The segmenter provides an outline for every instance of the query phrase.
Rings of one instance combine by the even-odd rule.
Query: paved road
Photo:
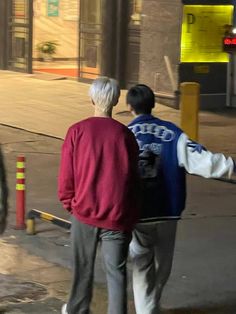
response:
[[[236,288],[236,275],[235,271],[236,263],[235,243],[236,231],[236,218],[235,211],[236,193],[235,186],[226,183],[194,177],[189,177],[189,194],[186,211],[182,220],[179,224],[176,249],[172,275],[163,295],[163,305],[167,313],[184,314],[199,313],[236,314],[235,294]],[[35,134],[8,127],[0,126],[0,141],[2,142],[7,164],[9,181],[11,192],[11,212],[10,227],[8,231],[8,243],[11,235],[15,236],[13,243],[21,246],[34,255],[40,256],[45,260],[51,263],[55,263],[66,269],[70,268],[69,236],[67,232],[49,224],[40,222],[37,223],[38,236],[32,237],[27,236],[22,232],[13,231],[15,206],[14,202],[15,174],[15,161],[18,154],[25,154],[27,161],[27,210],[35,208],[44,210],[67,219],[67,214],[63,211],[56,195],[56,178],[58,169],[61,140]],[[96,267],[96,282],[104,287],[104,275],[100,255]],[[97,293],[103,291],[101,287]]]
[[[64,269],[70,268],[69,243],[69,235],[65,231],[43,222],[37,224],[38,235],[34,237],[26,236],[24,232],[18,232],[13,230],[15,218],[15,163],[17,155],[24,153],[27,160],[27,210],[34,208],[45,210],[65,218],[69,218],[67,214],[62,210],[56,196],[56,182],[61,142],[60,138],[64,137],[67,127],[72,123],[92,114],[92,110],[87,93],[88,85],[70,81],[49,81],[25,75],[8,72],[0,71],[0,123],[20,128],[21,130],[5,126],[0,126],[0,141],[3,145],[7,164],[9,181],[11,192],[11,211],[9,231],[6,235],[6,241],[27,250],[31,254],[29,258],[37,256],[50,263],[59,265]],[[164,314],[236,314],[235,292],[236,288],[236,253],[235,248],[236,224],[235,209],[236,193],[235,186],[214,180],[208,180],[196,177],[188,177],[188,198],[187,207],[182,220],[179,224],[175,256],[172,274],[164,293],[162,302],[165,309]],[[228,110],[220,113],[201,112],[199,116],[200,120],[200,141],[213,151],[222,151],[236,158],[235,136],[236,132],[236,110]],[[179,124],[179,111],[159,105],[154,112],[162,118]],[[104,277],[100,257],[96,265],[96,281],[99,286],[98,293],[100,302],[104,307],[106,303],[103,287]],[[123,91],[120,104],[115,110],[115,117],[125,124],[133,118],[127,114]],[[25,307],[22,313],[36,313],[37,304],[32,303]],[[56,311],[59,307],[60,302],[52,300]],[[104,314],[104,310],[99,310],[94,314]],[[24,132],[24,129],[37,133]],[[66,293],[67,287],[65,285],[63,293]],[[39,132],[53,137],[40,135]]]

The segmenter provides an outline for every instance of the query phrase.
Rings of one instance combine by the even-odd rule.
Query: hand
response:
[[[70,213],[71,215],[72,213],[72,208],[70,207],[65,209]]]

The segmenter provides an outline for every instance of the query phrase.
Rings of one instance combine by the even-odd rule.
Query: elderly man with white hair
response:
[[[138,209],[137,198],[139,181],[137,168],[138,160],[138,146],[134,136],[128,128],[112,118],[112,108],[118,103],[120,91],[117,81],[106,77],[102,77],[95,80],[91,86],[90,91],[91,100],[94,107],[94,116],[79,122],[69,128],[62,149],[61,160],[58,183],[58,194],[64,208],[72,214],[72,226],[71,231],[73,258],[73,281],[69,301],[62,308],[62,313],[77,314],[89,314],[92,294],[94,266],[96,251],[99,241],[101,242],[101,249],[105,265],[108,291],[108,314],[127,314],[127,292],[126,263],[132,230],[138,218]]]

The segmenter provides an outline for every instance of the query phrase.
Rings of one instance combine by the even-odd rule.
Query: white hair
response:
[[[114,106],[117,104],[120,94],[120,90],[118,82],[114,79],[106,77],[100,77],[93,81],[92,85],[91,85],[89,93],[92,100],[95,106],[96,106],[103,112],[109,112],[112,108]]]

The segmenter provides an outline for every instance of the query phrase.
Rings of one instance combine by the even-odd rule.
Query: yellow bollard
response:
[[[180,84],[180,111],[181,119],[180,124],[182,129],[189,137],[191,139],[195,141],[198,141],[198,117],[200,98],[200,84],[199,84],[195,82],[185,82]]]
[[[34,218],[32,219],[27,219],[26,222],[26,231],[27,235],[34,235],[36,234],[35,227],[35,220]]]

